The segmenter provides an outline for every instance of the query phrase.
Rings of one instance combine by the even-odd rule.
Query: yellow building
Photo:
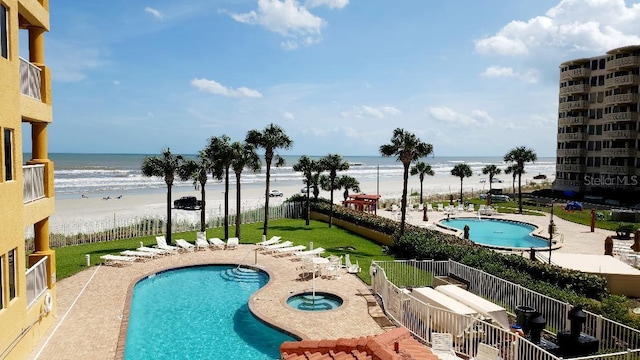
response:
[[[48,159],[47,140],[47,127],[52,121],[51,88],[51,76],[44,60],[44,35],[49,29],[49,0],[0,0],[0,220],[0,360],[26,359],[53,323],[56,309],[56,294],[55,255],[49,246],[49,217],[54,213],[53,163]],[[23,158],[23,145],[29,150],[30,145],[31,158]],[[19,57],[21,52],[26,55],[27,59]]]

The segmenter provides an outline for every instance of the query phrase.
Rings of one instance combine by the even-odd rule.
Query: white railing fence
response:
[[[20,76],[21,94],[29,96],[38,100],[41,100],[41,69],[34,64],[25,59],[20,58]]]
[[[44,179],[45,165],[41,164],[35,165],[23,165],[23,176],[24,180],[23,189],[23,201],[25,204],[39,199],[44,198]]]
[[[48,257],[44,257],[26,271],[27,299],[28,307],[31,307],[36,300],[46,291],[48,287],[47,278],[47,267]]]
[[[488,299],[506,308],[510,314],[514,315],[515,307],[519,305],[530,306],[541,312],[547,321],[547,333],[553,334],[568,328],[567,312],[573,307],[568,304],[526,289],[478,270],[453,261],[414,260],[373,262],[370,270],[372,275],[372,284],[374,291],[382,300],[386,313],[397,322],[406,327],[417,337],[429,343],[430,332],[441,330],[434,326],[438,317],[445,317],[442,313],[412,297],[402,288],[433,286],[434,277],[453,276],[468,283],[470,292]],[[474,321],[458,315],[447,320],[456,323],[447,329],[460,341],[455,345],[458,352],[467,356],[475,356],[477,342],[484,342],[500,349],[503,359],[560,359],[524,338],[518,338],[514,341],[510,332],[481,321]],[[640,359],[640,331],[586,311],[587,321],[582,332],[599,340],[599,355],[573,359]],[[476,345],[468,341],[469,335],[474,335]],[[507,342],[497,340],[506,338],[512,339]]]

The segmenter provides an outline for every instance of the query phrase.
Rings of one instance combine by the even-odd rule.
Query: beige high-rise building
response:
[[[640,161],[637,157],[640,144],[638,136],[639,125],[640,44],[610,50],[605,55],[568,61],[560,65],[556,176],[554,190],[579,193],[593,197],[600,197],[606,199],[618,199],[628,204],[635,204],[640,196]]]
[[[56,271],[55,254],[49,245],[49,217],[54,213],[53,163],[48,159],[47,140],[47,127],[52,121],[51,88],[51,75],[45,63],[44,48],[45,34],[49,29],[49,0],[0,0],[0,231],[0,360],[26,359],[53,323],[56,311]],[[25,158],[23,154],[23,146],[30,155]],[[20,57],[21,51],[26,58]]]

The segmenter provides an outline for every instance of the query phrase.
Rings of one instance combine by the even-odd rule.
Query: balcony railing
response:
[[[44,181],[45,165],[41,164],[35,165],[23,165],[23,176],[24,180],[23,191],[23,201],[25,204],[45,197],[44,190]]]
[[[607,60],[605,67],[606,70],[610,70],[629,67],[636,67],[640,66],[640,57],[636,56],[630,56],[626,57],[609,60]]]
[[[572,101],[564,102],[559,104],[559,108],[562,112],[563,111],[574,109],[587,109],[589,106],[589,101],[587,100],[579,100],[577,101]]]
[[[576,172],[580,173],[585,172],[586,166],[585,164],[557,164],[556,167],[557,171],[566,172]]]
[[[608,105],[628,103],[638,103],[639,99],[639,97],[637,93],[629,93],[625,94],[618,94],[614,95],[606,96],[604,100],[605,104]]]
[[[629,111],[625,112],[620,112],[604,114],[603,119],[604,122],[608,122],[637,121],[638,119],[638,112],[634,112]]]
[[[586,68],[576,68],[578,69],[573,69],[565,71],[560,73],[561,80],[564,80],[573,78],[577,78],[588,77],[590,74],[590,69]]]
[[[20,57],[20,76],[21,94],[29,96],[38,100],[42,100],[41,97],[41,69],[34,64]]]
[[[574,85],[563,87],[560,90],[560,94],[563,95],[585,93],[589,91],[589,85],[585,84],[577,84],[579,85]]]
[[[607,149],[602,149],[601,152],[602,156],[613,157],[635,157],[636,155],[636,149],[634,148],[605,148]]]
[[[630,165],[631,166],[619,165],[601,165],[600,168],[600,173],[610,174],[617,175],[627,175],[634,174],[635,172],[635,167]]]
[[[588,117],[584,116],[578,116],[576,117],[570,117],[560,118],[559,121],[559,125],[563,126],[580,125],[587,125],[589,120]]]
[[[560,157],[584,157],[586,154],[586,149],[558,149],[556,154]]]
[[[48,288],[47,273],[47,265],[48,257],[44,257],[30,268],[26,272],[27,298],[27,303],[29,308]]]
[[[567,188],[579,188],[580,186],[580,182],[581,181],[577,180],[554,179],[554,185],[558,187]]]
[[[603,131],[603,138],[606,139],[635,139],[637,135],[637,131],[635,130],[610,130],[606,131]]]
[[[561,141],[586,141],[588,137],[588,133],[584,132],[575,132],[573,133],[564,133],[558,134],[558,140]]]
[[[608,87],[612,87],[630,85],[636,85],[640,84],[640,76],[638,75],[623,75],[625,76],[621,76],[610,78],[605,80],[605,86]]]

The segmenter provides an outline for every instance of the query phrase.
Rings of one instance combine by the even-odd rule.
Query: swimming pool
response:
[[[228,276],[235,266],[212,265],[191,267],[165,271],[141,280],[134,286],[124,356],[124,360],[155,359],[272,359],[280,358],[279,348],[282,342],[297,340],[292,337],[268,326],[253,316],[248,307],[248,300],[251,295],[268,282],[268,274],[256,270],[254,278],[236,282]]]
[[[449,220],[442,220],[440,224],[446,227],[463,230],[465,225],[468,225],[470,229],[469,234],[469,239],[478,244],[491,247],[527,249],[534,248],[548,248],[549,244],[548,240],[542,239],[529,234],[537,228],[531,225],[518,222],[498,220],[494,219],[460,218],[453,218]]]

